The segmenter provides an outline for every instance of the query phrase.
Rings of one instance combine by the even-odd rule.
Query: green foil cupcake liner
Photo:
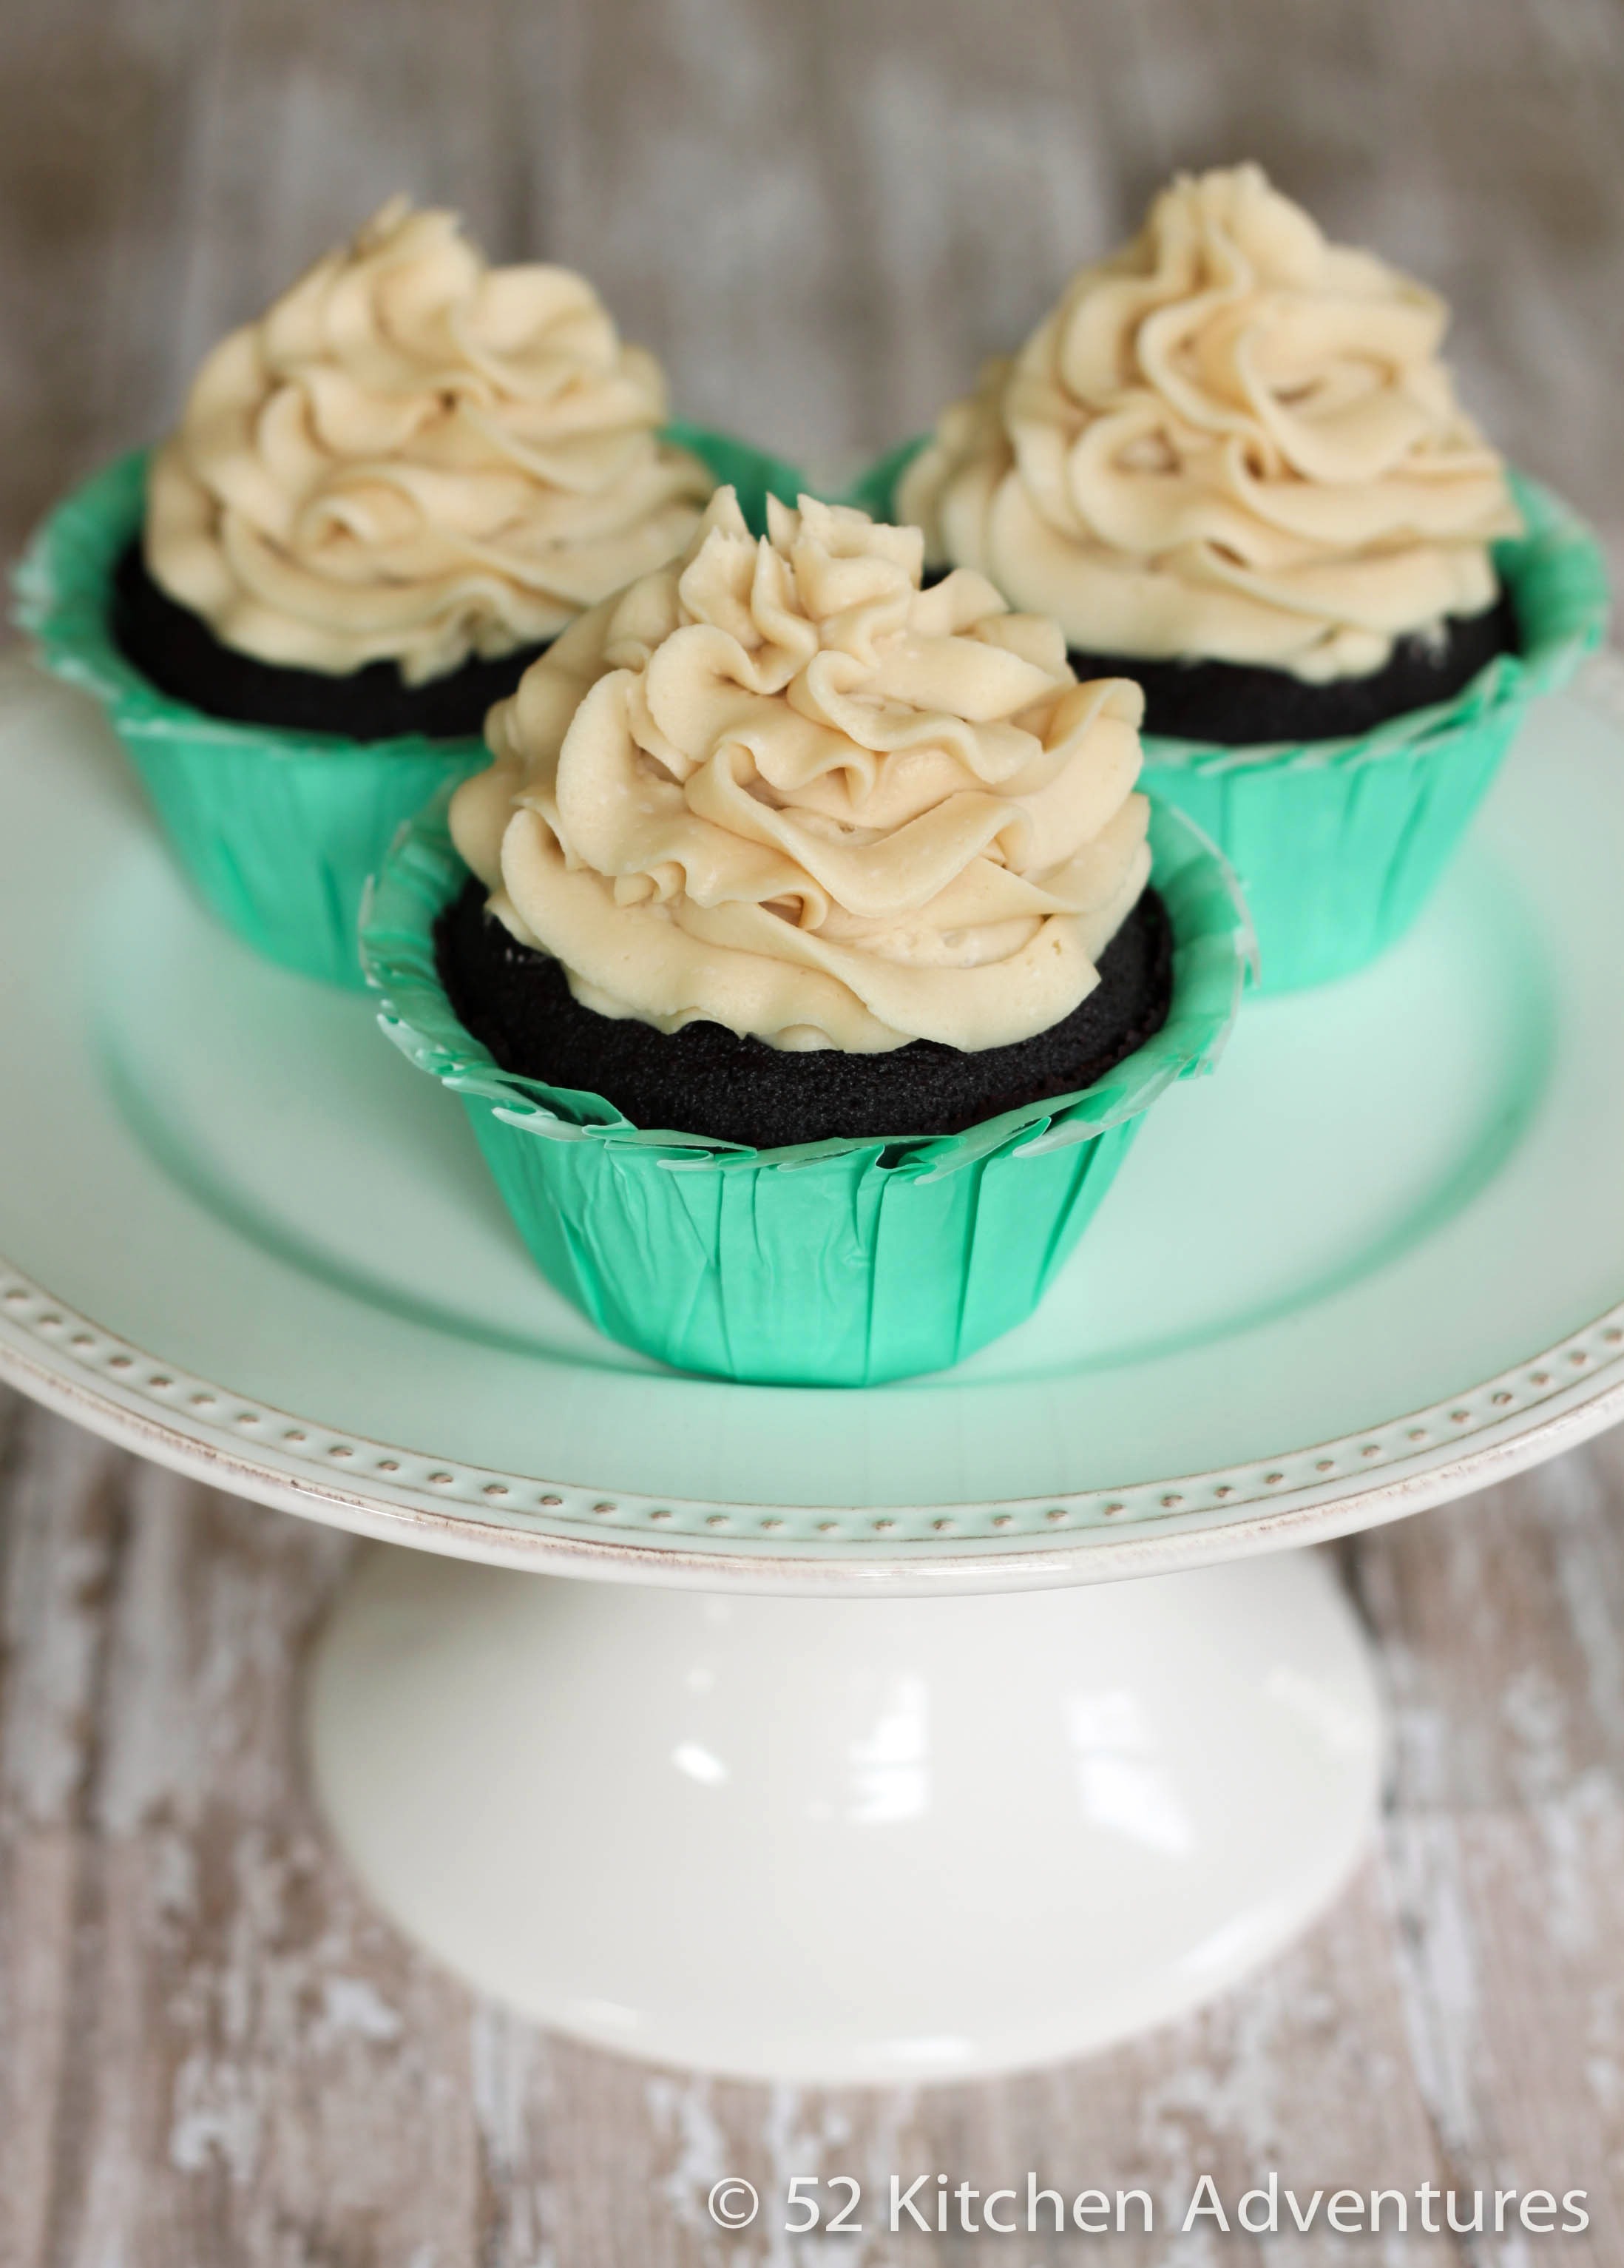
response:
[[[1533,481],[1511,475],[1526,532],[1495,546],[1495,564],[1516,609],[1523,652],[1496,657],[1453,700],[1410,711],[1363,735],[1311,742],[1236,747],[1145,735],[1143,785],[1154,799],[1184,811],[1216,843],[1234,866],[1257,930],[1264,993],[1304,989],[1358,971],[1397,941],[1412,924],[1446,868],[1533,698],[1564,684],[1604,637],[1609,608],[1606,571],[1594,535],[1564,504]],[[883,517],[893,512],[896,482],[926,440],[915,437],[870,468],[847,498]]]
[[[121,652],[111,631],[113,578],[119,560],[143,523],[147,452],[136,452],[104,468],[62,503],[41,526],[16,575],[16,615],[52,673],[88,690],[100,703],[144,784],[180,865],[209,909],[251,946],[280,964],[339,986],[364,989],[356,939],[363,892],[400,827],[430,799],[487,762],[482,740],[406,735],[377,741],[223,721],[158,691]],[[802,482],[793,468],[731,438],[679,424],[667,436],[701,457],[719,483],[733,482],[751,524],[761,527],[769,491],[792,502]]]
[[[506,1073],[457,1020],[436,970],[432,925],[467,879],[445,825],[446,794],[422,814],[386,859],[363,922],[362,954],[386,1033],[412,1061],[458,1094],[525,1244],[546,1278],[607,1335],[679,1368],[746,1381],[856,1387],[946,1367],[1029,1316],[1100,1203],[1148,1107],[1174,1081],[1212,1068],[1231,1025],[1254,954],[1249,922],[1227,865],[1182,815],[1158,808],[1152,817],[1153,880],[1167,907],[1175,936],[1173,1000],[1166,1024],[1153,1039],[1084,1092],[1009,1112],[954,1136],[826,1141],[761,1152],[685,1134],[636,1129],[605,1100]]]

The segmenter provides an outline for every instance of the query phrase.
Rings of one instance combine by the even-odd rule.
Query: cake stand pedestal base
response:
[[[514,1573],[374,1546],[336,1609],[314,1660],[310,1731],[319,1792],[340,1844],[383,1908],[475,1987],[564,2032],[646,2058],[739,2075],[839,2084],[950,2080],[1074,2056],[1187,2011],[1281,1948],[1334,1897],[1367,1841],[1378,1802],[1381,1721],[1363,1642],[1328,1565],[1305,1551],[1124,1583],[991,1596],[893,1598],[716,1594]]]

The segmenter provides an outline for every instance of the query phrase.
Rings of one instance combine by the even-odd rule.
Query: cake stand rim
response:
[[[886,1543],[881,1524],[938,1511],[946,1521],[965,1506],[727,1507],[709,1515],[722,1524],[754,1511],[785,1519],[823,1512],[849,1520],[873,1510],[866,1542],[848,1536],[819,1550],[797,1543],[672,1533],[670,1543],[602,1526],[563,1532],[561,1523],[500,1516],[502,1501],[545,1491],[589,1498],[591,1485],[483,1472],[337,1432],[169,1365],[107,1332],[0,1259],[0,1381],[118,1446],[203,1484],[358,1535],[484,1564],[593,1580],[709,1588],[898,1595],[1015,1590],[1130,1579],[1321,1542],[1404,1517],[1504,1480],[1590,1439],[1624,1417],[1624,1302],[1520,1364],[1437,1405],[1451,1417],[1514,1399],[1505,1379],[1539,1381],[1540,1398],[1476,1422],[1456,1440],[1432,1438],[1437,1410],[1407,1413],[1361,1435],[1293,1448],[1274,1461],[1278,1468],[1334,1465],[1330,1476],[1229,1506],[1217,1492],[1235,1488],[1221,1473],[1179,1475],[1121,1491],[1123,1498],[1159,1491],[1162,1516],[1030,1540]],[[1381,1459],[1368,1473],[1346,1464],[1348,1444],[1363,1440]],[[1385,1455],[1376,1436],[1427,1435],[1408,1454]],[[1232,1470],[1254,1474],[1270,1462],[1260,1458]],[[408,1467],[434,1469],[415,1481]]]

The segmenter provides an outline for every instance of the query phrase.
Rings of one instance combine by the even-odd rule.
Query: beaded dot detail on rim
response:
[[[172,1368],[149,1367],[138,1352],[6,1267],[0,1270],[0,1370],[9,1344],[52,1350],[55,1373],[82,1387],[64,1404],[143,1413],[149,1427],[162,1420],[179,1447],[219,1467],[219,1477],[252,1493],[255,1481],[295,1475],[299,1490],[337,1508],[371,1496],[378,1509],[411,1519],[430,1512],[514,1538],[581,1535],[584,1528],[658,1535],[665,1550],[684,1538],[716,1550],[739,1531],[739,1507],[597,1493],[411,1454],[301,1422]],[[1256,1506],[1287,1514],[1339,1488],[1337,1475],[1356,1466],[1361,1486],[1386,1484],[1443,1432],[1452,1454],[1500,1429],[1538,1418],[1546,1405],[1578,1392],[1589,1405],[1605,1395],[1624,1399],[1624,1307],[1617,1308],[1529,1363],[1487,1381],[1472,1394],[1402,1418],[1381,1431],[1314,1446],[1262,1470],[1254,1466],[1158,1484],[999,1505],[832,1512],[819,1506],[781,1507],[755,1519],[749,1534],[768,1549],[867,1556],[889,1546],[961,1556],[975,1544],[1071,1550],[1091,1528],[1152,1529],[1209,1500],[1231,1519]],[[266,1443],[261,1457],[245,1466],[241,1437],[252,1432]]]

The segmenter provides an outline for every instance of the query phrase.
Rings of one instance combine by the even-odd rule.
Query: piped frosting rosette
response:
[[[1178,179],[1155,200],[1141,233],[1116,256],[1080,271],[1018,357],[988,364],[976,395],[951,408],[901,480],[898,512],[925,527],[930,556],[981,570],[1014,605],[1053,614],[1075,647],[1153,657],[1197,656],[1269,666],[1314,681],[1365,674],[1385,664],[1395,638],[1488,607],[1497,588],[1488,545],[1521,527],[1502,462],[1460,409],[1439,350],[1448,320],[1444,302],[1368,252],[1329,245],[1312,219],[1250,166]]]
[[[415,211],[401,198],[385,206],[349,246],[324,257],[261,318],[224,339],[201,368],[179,427],[150,468],[144,554],[155,581],[209,622],[221,641],[272,664],[342,674],[387,658],[414,683],[554,636],[577,614],[685,547],[713,483],[697,459],[658,438],[666,408],[663,376],[651,356],[621,342],[608,313],[584,279],[558,266],[489,267],[447,211]]]
[[[923,1037],[972,1050],[1029,1038],[1068,1015],[1099,982],[1096,963],[1148,880],[1147,802],[1135,792],[1142,696],[1126,681],[1077,684],[1054,623],[1011,611],[981,574],[961,571],[922,591],[922,535],[803,497],[798,512],[770,503],[768,535],[753,540],[729,489],[716,494],[687,556],[585,615],[539,660],[488,722],[495,764],[459,789],[451,810],[454,842],[512,934],[561,961],[577,1000],[606,1016],[633,1016],[668,1032],[702,1018],[783,1048],[881,1052]]]

